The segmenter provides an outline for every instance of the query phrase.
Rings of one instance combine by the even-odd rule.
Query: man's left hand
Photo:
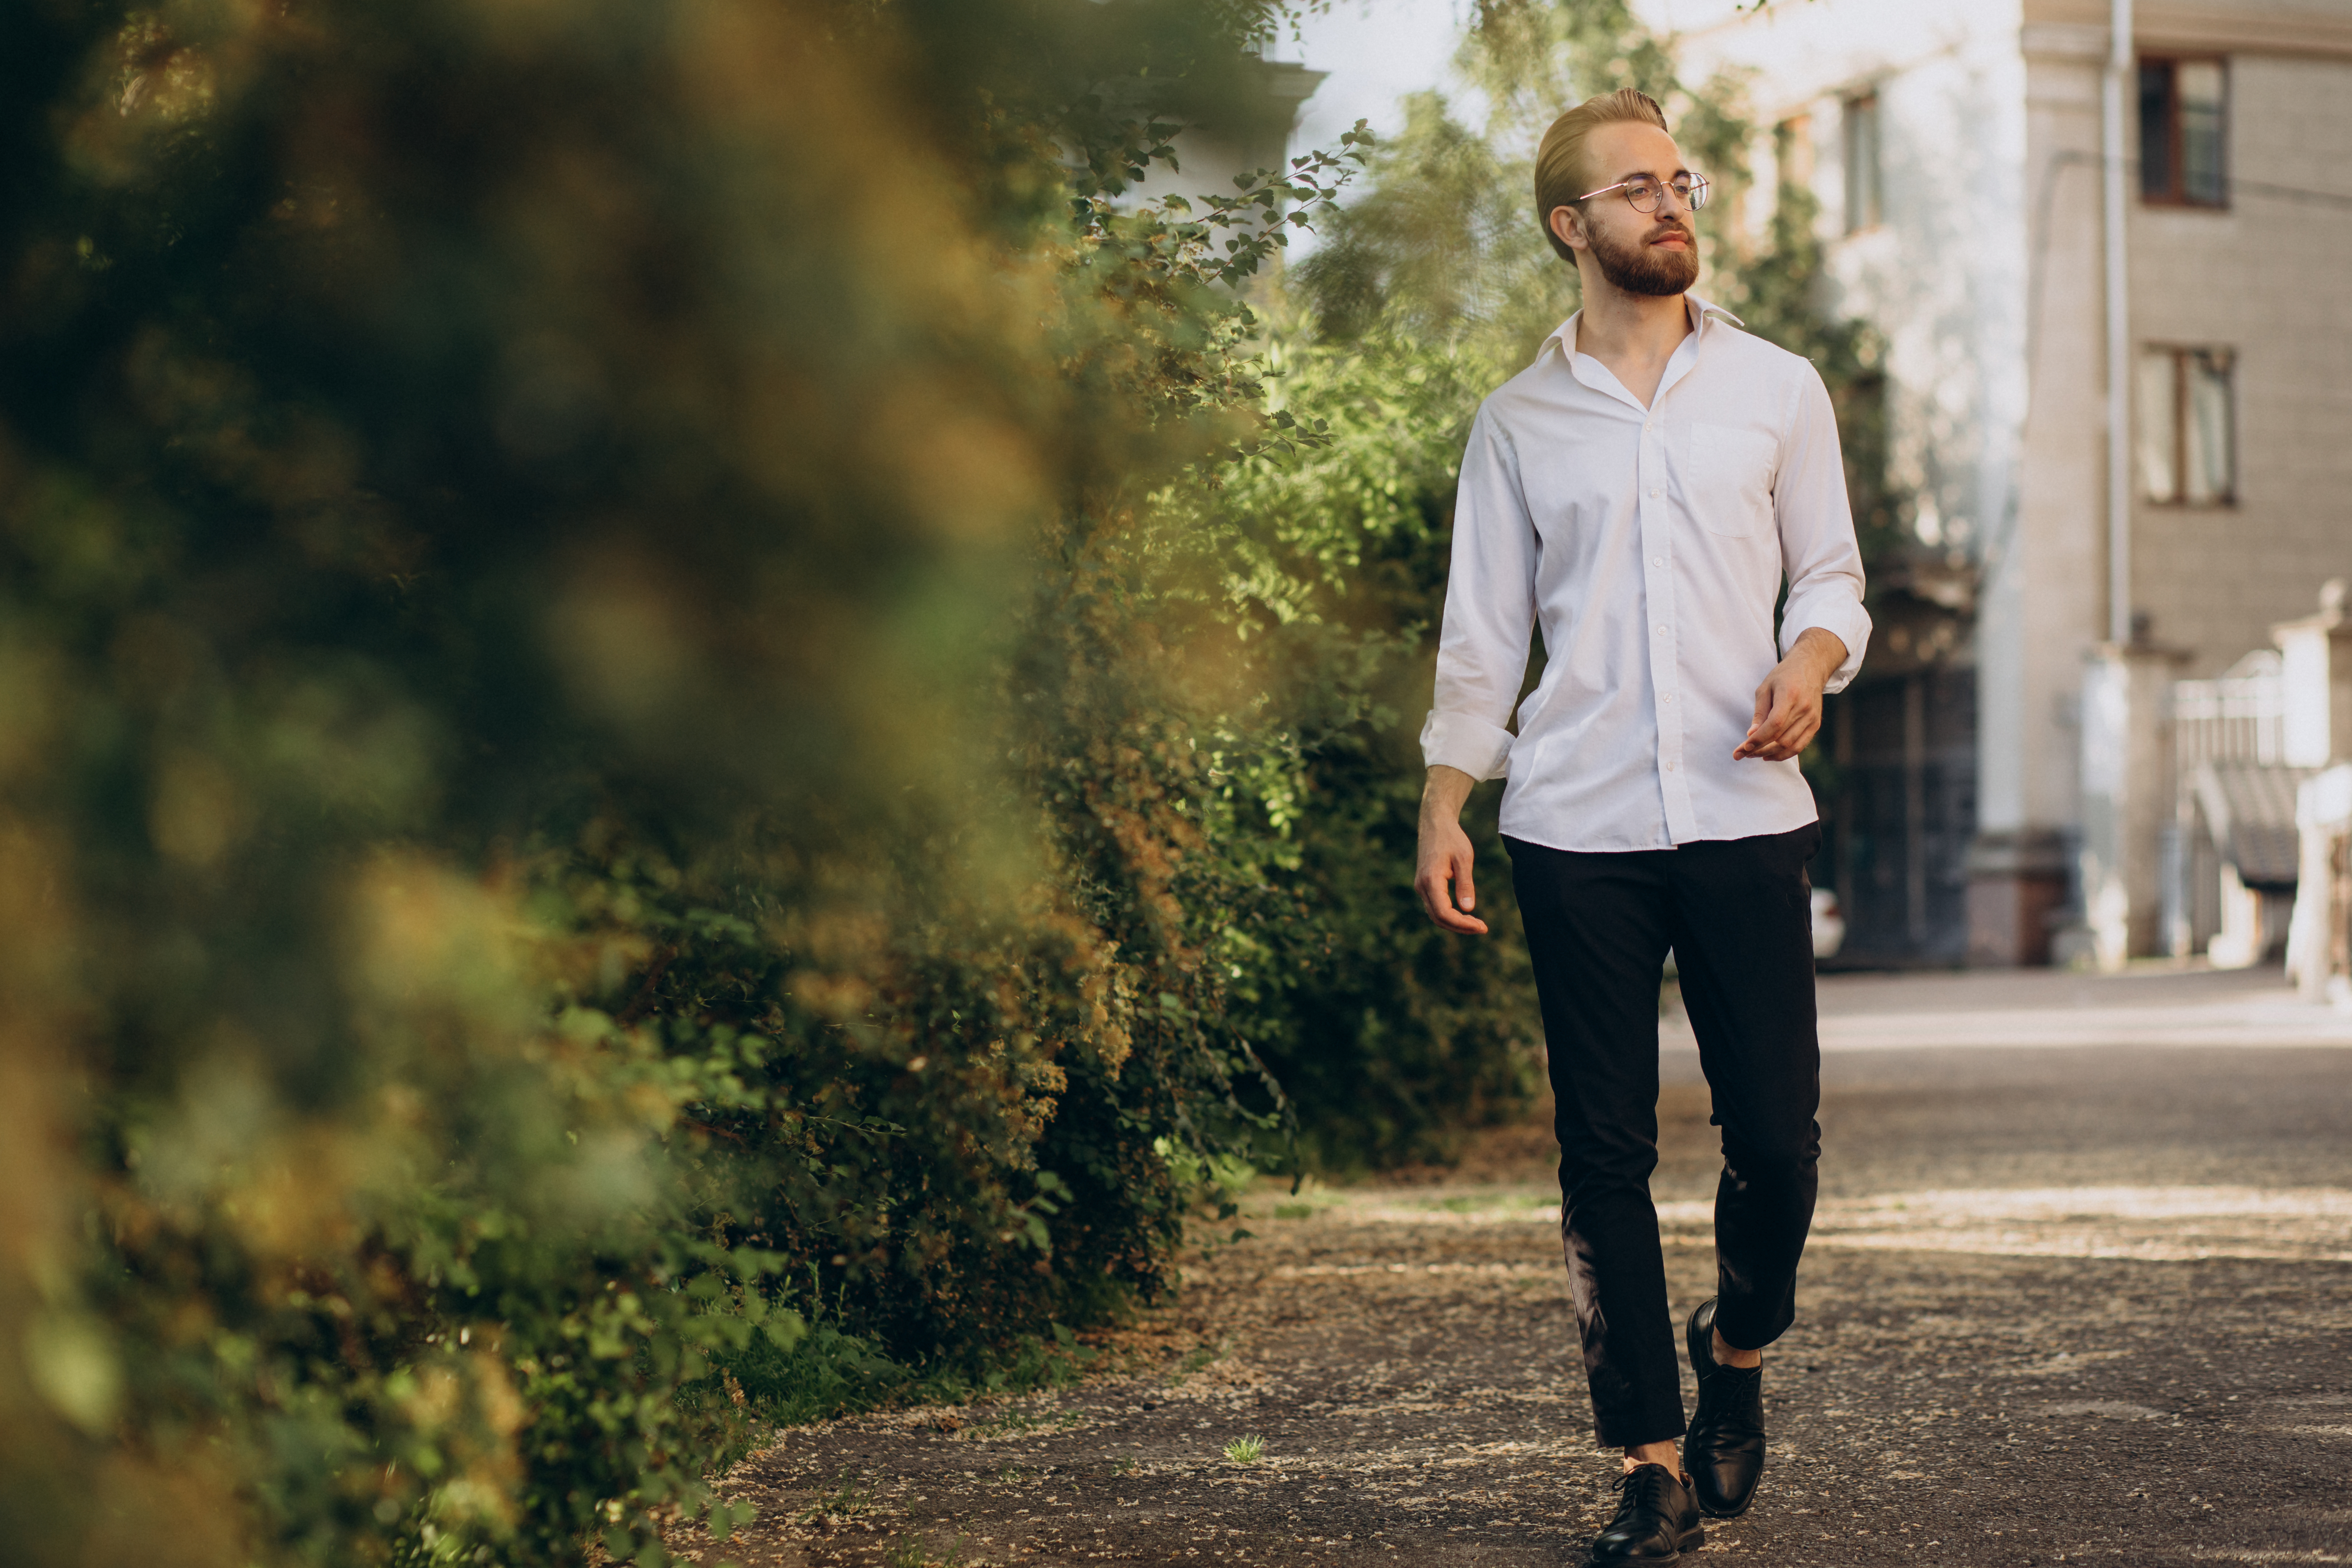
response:
[[[1844,661],[1847,650],[1840,638],[1820,627],[1807,628],[1756,691],[1754,719],[1745,740],[1734,752],[1734,759],[1786,760],[1798,756],[1819,731],[1822,719],[1822,690],[1827,679]]]

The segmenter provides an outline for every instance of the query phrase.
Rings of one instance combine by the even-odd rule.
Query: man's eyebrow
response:
[[[1621,174],[1619,184],[1636,179],[1655,179],[1659,177],[1649,170],[1643,169]],[[1676,177],[1693,177],[1693,172],[1686,168],[1677,168],[1670,178]]]

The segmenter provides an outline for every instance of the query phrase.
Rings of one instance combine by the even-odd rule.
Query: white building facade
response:
[[[2037,963],[2087,952],[2110,964],[2178,945],[2167,924],[2168,834],[2179,805],[2170,730],[2173,681],[2217,676],[2270,641],[2273,624],[2309,614],[2322,581],[2352,573],[2352,0],[2136,0],[2123,48],[2114,47],[2109,0],[1783,0],[1744,13],[1724,0],[1654,0],[1652,20],[1678,30],[1686,79],[1743,68],[1761,121],[1803,127],[1812,155],[1772,174],[1809,180],[1821,201],[1839,297],[1828,307],[1874,321],[1888,343],[1892,478],[1919,496],[1915,527],[1924,553],[1949,552],[1973,583],[1974,637],[1945,662],[1973,667],[1973,822],[1963,862],[1966,956],[1977,963]]]

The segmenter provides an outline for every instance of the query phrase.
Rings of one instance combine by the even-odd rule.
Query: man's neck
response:
[[[1595,272],[1584,278],[1584,300],[1572,349],[1599,360],[1644,407],[1652,402],[1672,354],[1692,330],[1685,296],[1635,295],[1618,289]]]

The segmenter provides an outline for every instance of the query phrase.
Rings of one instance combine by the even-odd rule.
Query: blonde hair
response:
[[[1543,136],[1535,162],[1534,185],[1538,221],[1549,244],[1563,259],[1574,262],[1574,251],[1561,240],[1549,223],[1550,213],[1560,206],[1574,206],[1586,189],[1589,174],[1583,163],[1584,143],[1591,131],[1601,125],[1620,122],[1641,122],[1668,129],[1661,105],[1648,95],[1631,88],[1592,97],[1558,118]]]

